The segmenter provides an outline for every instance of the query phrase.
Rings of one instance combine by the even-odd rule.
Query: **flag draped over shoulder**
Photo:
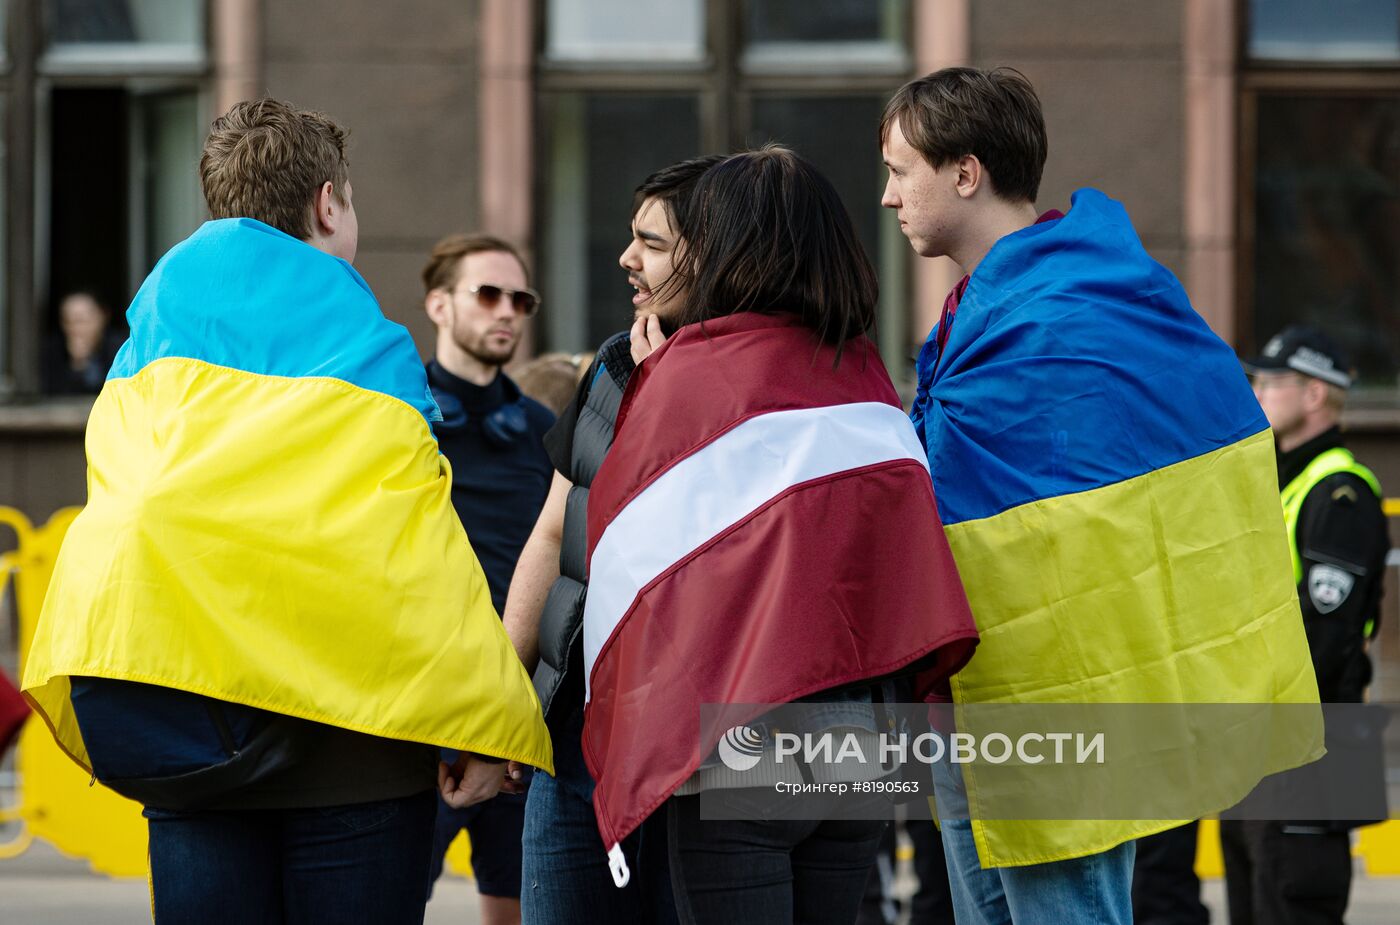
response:
[[[65,538],[26,665],[24,689],[72,757],[86,765],[86,753],[68,700],[70,675],[132,680],[170,687],[388,738],[466,749],[553,769],[549,743],[532,686],[493,609],[484,576],[450,502],[451,476],[429,425],[440,417],[407,330],[385,319],[368,287],[350,265],[255,220],[211,221],[165,256],[139,290],[127,315],[132,330],[91,413],[87,434],[89,500]]]
[[[700,730],[700,705],[787,703],[813,693],[908,669],[916,671],[920,697],[964,663],[976,642],[975,628],[938,517],[923,452],[873,346],[863,338],[849,343],[840,361],[793,317],[742,313],[682,329],[635,371],[618,416],[616,440],[591,487],[588,508],[590,579],[584,622],[584,658],[590,687],[582,746],[597,785],[593,801],[603,842],[612,847],[633,830],[693,772],[724,730]]]
[[[919,361],[920,387],[913,414],[929,454],[940,512],[981,633],[978,653],[952,683],[956,703],[1316,703],[1318,695],[1292,577],[1268,425],[1233,354],[1194,311],[1176,277],[1146,254],[1121,205],[1093,190],[1079,191],[1067,216],[1024,229],[999,241],[972,275],[939,361],[934,331]],[[1086,855],[1175,824],[1167,821],[973,821],[983,866],[1028,864]],[[1251,761],[1213,766],[1208,740],[1162,741],[1160,758],[1201,772],[1202,815],[1224,809],[1245,795],[1262,776],[1301,765],[1322,754],[1321,715],[1315,724],[1283,734]],[[975,794],[977,767],[963,767],[970,796]]]

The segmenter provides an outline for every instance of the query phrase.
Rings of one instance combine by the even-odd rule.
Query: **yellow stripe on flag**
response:
[[[370,734],[487,753],[551,769],[550,747],[533,688],[495,613],[483,574],[452,507],[450,472],[420,412],[397,399],[334,379],[262,376],[188,359],[156,360],[132,378],[110,381],[94,407],[88,430],[89,504],[75,521],[63,546],[25,671],[25,684],[65,747],[82,764],[87,760],[68,702],[68,675],[93,675],[172,687]]]
[[[1270,434],[1266,431],[1219,450],[1107,487],[1026,504],[993,517],[946,528],[982,636],[972,662],[952,680],[957,704],[1008,703],[1316,703],[1318,695],[1291,574]],[[1082,856],[1179,824],[1173,821],[973,821],[983,866],[1014,866]],[[1256,766],[1212,768],[1212,792],[1242,798],[1260,777],[1310,761],[1322,753],[1320,715],[1316,727],[1260,757]],[[1220,805],[1203,805],[1199,816],[1226,808]],[[970,799],[975,791],[975,770],[968,781]]]

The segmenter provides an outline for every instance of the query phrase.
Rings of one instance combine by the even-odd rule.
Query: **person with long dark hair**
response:
[[[633,354],[639,344],[624,331],[609,337],[600,347],[543,443],[555,469],[548,498],[513,572],[503,618],[520,659],[532,673],[554,749],[556,775],[535,775],[527,800],[522,849],[522,921],[527,925],[587,925],[632,922],[666,925],[675,921],[668,869],[665,817],[655,817],[632,833],[620,850],[636,873],[627,889],[615,889],[592,834],[597,828],[592,799],[594,784],[583,759],[581,742],[586,684],[581,669],[584,601],[590,592],[585,560],[587,545],[587,502],[592,482],[613,443],[613,424],[635,365]],[[633,316],[670,316],[673,308],[667,281],[673,273],[673,257],[691,230],[690,196],[698,178],[723,158],[713,154],[672,164],[648,175],[634,191],[629,241],[618,262],[633,289]]]
[[[716,789],[773,797],[769,763],[745,767],[712,759],[727,729],[760,741],[772,706],[809,701],[815,712],[837,705],[845,717],[871,713],[902,676],[905,691],[924,699],[971,656],[977,634],[941,528],[923,453],[867,332],[875,322],[877,279],[834,188],[811,164],[787,148],[770,146],[729,157],[700,177],[690,203],[693,221],[667,285],[678,307],[657,321],[640,317],[632,332],[638,366],[618,412],[615,442],[593,483],[588,506],[590,586],[584,614],[584,661],[589,687],[582,750],[597,784],[593,804],[617,884],[630,877],[620,842],[653,813],[666,813],[673,892],[681,922],[852,922],[886,822],[875,819],[769,819],[761,812],[726,821],[701,818],[700,794]],[[705,704],[724,704],[722,723],[701,719]]]

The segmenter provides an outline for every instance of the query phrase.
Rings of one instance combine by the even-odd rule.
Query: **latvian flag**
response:
[[[937,512],[925,455],[873,345],[864,337],[848,342],[840,360],[794,317],[742,313],[682,329],[635,371],[618,415],[615,441],[591,488],[588,509],[590,580],[584,620],[584,654],[589,693],[582,749],[597,786],[593,804],[618,884],[627,882],[618,844],[683,783],[716,744],[717,733],[700,731],[701,704],[773,704],[895,673],[913,673],[921,699],[968,660],[978,637]]]

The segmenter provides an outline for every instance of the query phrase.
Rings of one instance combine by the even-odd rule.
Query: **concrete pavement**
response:
[[[18,859],[0,861],[0,922],[16,925],[148,925],[150,918],[147,886],[143,880],[116,880],[91,873],[84,863],[64,857],[44,843],[38,842]],[[1400,877],[1368,878],[1358,872],[1347,921],[1353,925],[1394,925],[1400,917]],[[476,925],[479,921],[477,896],[472,883],[450,875],[439,881],[427,910],[426,925]],[[1214,923],[1225,924],[1223,882],[1208,880],[1202,889]],[[897,885],[906,896],[915,884],[906,861]]]

